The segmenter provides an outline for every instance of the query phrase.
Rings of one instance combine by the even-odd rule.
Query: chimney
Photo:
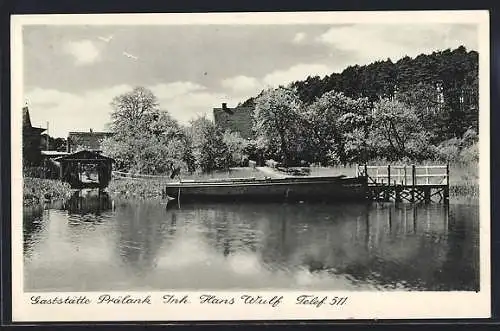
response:
[[[227,103],[222,103],[222,109],[225,110],[227,109]]]
[[[68,136],[66,143],[67,153],[71,153],[71,148],[70,139]]]
[[[93,133],[93,129],[91,127],[90,129],[90,133]]]

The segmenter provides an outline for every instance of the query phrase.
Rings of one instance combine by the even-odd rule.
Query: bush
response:
[[[458,160],[460,151],[460,142],[461,141],[456,138],[452,138],[443,142],[437,146],[438,159],[442,161],[449,162],[454,162]]]
[[[207,173],[217,170],[227,169],[230,167],[232,156],[230,149],[224,140],[224,134],[220,128],[211,121],[204,117],[201,117],[191,122],[190,132],[193,149],[193,153],[197,166],[202,172]]]
[[[463,149],[460,153],[459,158],[460,158],[460,162],[467,163],[478,162],[479,160],[479,155],[478,144],[476,143],[472,145]]]
[[[57,180],[34,178],[27,178],[25,177],[23,181],[23,195],[24,205],[27,206],[39,204],[45,200],[55,200],[70,199],[72,191],[70,185],[67,183]]]
[[[138,199],[147,198],[162,198],[162,192],[165,188],[165,180],[158,180],[154,179],[148,180],[120,179],[111,181],[108,188],[109,192],[117,195],[122,198],[134,198]]]
[[[244,166],[248,165],[249,156],[247,153],[247,147],[251,144],[243,138],[242,138],[240,134],[236,132],[226,131],[223,136],[223,142],[226,144],[227,148],[228,157],[230,157],[229,166],[233,167],[240,166]]]

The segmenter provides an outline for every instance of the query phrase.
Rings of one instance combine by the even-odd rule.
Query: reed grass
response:
[[[113,194],[125,199],[154,199],[162,197],[162,189],[163,191],[168,180],[150,179],[132,179],[125,178],[121,179],[113,179],[109,184],[108,189],[109,193]]]
[[[70,199],[72,191],[69,184],[56,180],[25,177],[23,181],[23,204],[25,207],[34,206],[40,204],[45,201],[50,200],[55,200]]]

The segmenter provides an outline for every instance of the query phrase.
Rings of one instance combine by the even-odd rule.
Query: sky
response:
[[[112,111],[110,104],[113,98],[138,86],[148,87],[158,98],[161,109],[167,111],[184,125],[197,116],[207,115],[211,119],[213,109],[225,102],[232,107],[259,93],[263,89],[318,75],[322,77],[355,64],[363,65],[378,60],[390,59],[396,61],[404,56],[414,56],[464,45],[468,50],[478,50],[477,26],[464,24],[401,24],[271,25],[152,25],[148,26],[28,25],[23,27],[23,94],[25,103],[29,106],[33,126],[45,127],[49,121],[50,136],[66,138],[69,131],[105,131]]]

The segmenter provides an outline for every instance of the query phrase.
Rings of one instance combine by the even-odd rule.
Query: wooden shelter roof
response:
[[[73,161],[82,160],[107,160],[112,162],[116,162],[111,158],[103,155],[99,152],[86,150],[82,150],[77,152],[57,158],[56,161],[70,161],[75,160]]]

